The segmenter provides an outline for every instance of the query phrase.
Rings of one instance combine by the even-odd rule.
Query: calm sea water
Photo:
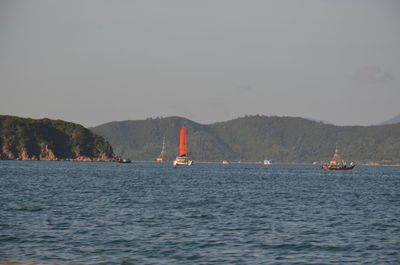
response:
[[[267,166],[238,164],[230,165],[196,164],[190,167],[173,168],[170,164],[140,163],[127,164],[70,162],[0,161],[0,264],[9,262],[59,264],[348,264],[400,264],[400,167],[357,167],[351,171],[321,171],[318,166],[274,165]]]

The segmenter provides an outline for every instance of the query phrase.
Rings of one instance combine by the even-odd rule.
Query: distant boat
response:
[[[157,162],[165,162],[167,161],[167,157],[166,146],[165,137],[163,137],[162,149],[160,154],[156,159]]]
[[[264,160],[263,163],[264,165],[268,165],[272,164],[272,161],[270,160]]]
[[[180,139],[179,156],[173,161],[173,165],[175,166],[180,165],[187,165],[189,166],[193,164],[193,161],[189,159],[189,158],[187,155],[186,136],[186,126],[185,124],[181,127],[180,134]]]
[[[229,161],[225,160],[224,161],[223,159],[222,164],[230,164]]]
[[[336,149],[333,157],[329,163],[330,164],[325,164],[320,167],[324,170],[350,170],[354,168],[355,166],[355,165],[352,161],[348,166],[347,164],[341,157],[338,150],[338,146],[336,143]]]
[[[120,158],[115,162],[120,163],[131,163],[131,160],[129,159],[124,159]]]

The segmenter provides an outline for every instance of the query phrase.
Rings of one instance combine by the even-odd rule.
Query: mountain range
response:
[[[117,154],[134,160],[145,161],[154,161],[161,151],[162,138],[165,136],[168,148],[169,159],[173,159],[178,152],[179,130],[182,124],[186,124],[188,129],[188,148],[192,158],[198,161],[219,161],[223,160],[238,161],[261,161],[265,159],[270,159],[276,162],[295,163],[306,163],[328,161],[334,153],[337,144],[344,160],[354,161],[358,163],[373,163],[393,164],[400,163],[400,123],[387,125],[367,126],[338,126],[296,117],[261,116],[256,115],[243,117],[227,121],[205,125],[180,117],[152,118],[144,120],[123,121],[106,123],[89,129],[105,138],[113,147]]]

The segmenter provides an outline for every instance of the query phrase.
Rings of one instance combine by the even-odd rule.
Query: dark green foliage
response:
[[[295,117],[270,117],[256,115],[258,116],[248,116],[224,122],[215,123],[210,125],[202,125],[186,119],[177,117],[160,118],[134,121],[111,122],[90,129],[94,132],[103,136],[112,144],[118,154],[136,160],[154,160],[161,151],[162,136],[166,136],[169,158],[172,159],[178,154],[179,132],[181,125],[185,123],[188,129],[188,149],[194,159],[200,161],[218,161],[225,160],[238,161],[261,161],[265,159],[271,159],[277,162],[319,162],[329,160],[332,156],[337,142],[343,158],[361,163],[366,162],[400,163],[400,124],[380,126],[336,126]]]
[[[17,158],[24,150],[31,157],[39,158],[46,148],[51,150],[57,158],[63,159],[66,158],[75,158],[78,156],[92,157],[91,158],[97,157],[101,154],[105,154],[109,157],[113,156],[113,151],[110,145],[104,139],[104,138],[93,133],[79,124],[72,123],[59,120],[22,118],[13,116],[0,115],[0,150],[0,154],[9,151]]]

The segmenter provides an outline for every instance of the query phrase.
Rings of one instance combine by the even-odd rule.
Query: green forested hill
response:
[[[161,150],[162,137],[166,136],[169,158],[173,159],[178,152],[179,132],[180,126],[185,123],[188,128],[188,148],[193,159],[200,161],[218,161],[225,160],[238,161],[261,161],[265,159],[271,159],[276,162],[317,162],[329,160],[332,156],[337,142],[343,158],[361,163],[371,162],[390,163],[400,163],[400,123],[391,125],[373,126],[336,126],[301,118],[289,117],[246,116],[242,118],[207,125],[203,125],[183,118],[175,117],[161,118],[133,121],[110,122],[90,129],[96,133],[105,137],[113,146],[117,154],[136,160],[154,160]]]
[[[113,160],[115,156],[109,143],[102,137],[95,134],[81,125],[60,120],[22,118],[13,116],[0,115],[0,159],[48,160],[68,159],[75,160],[95,160],[104,161]]]

